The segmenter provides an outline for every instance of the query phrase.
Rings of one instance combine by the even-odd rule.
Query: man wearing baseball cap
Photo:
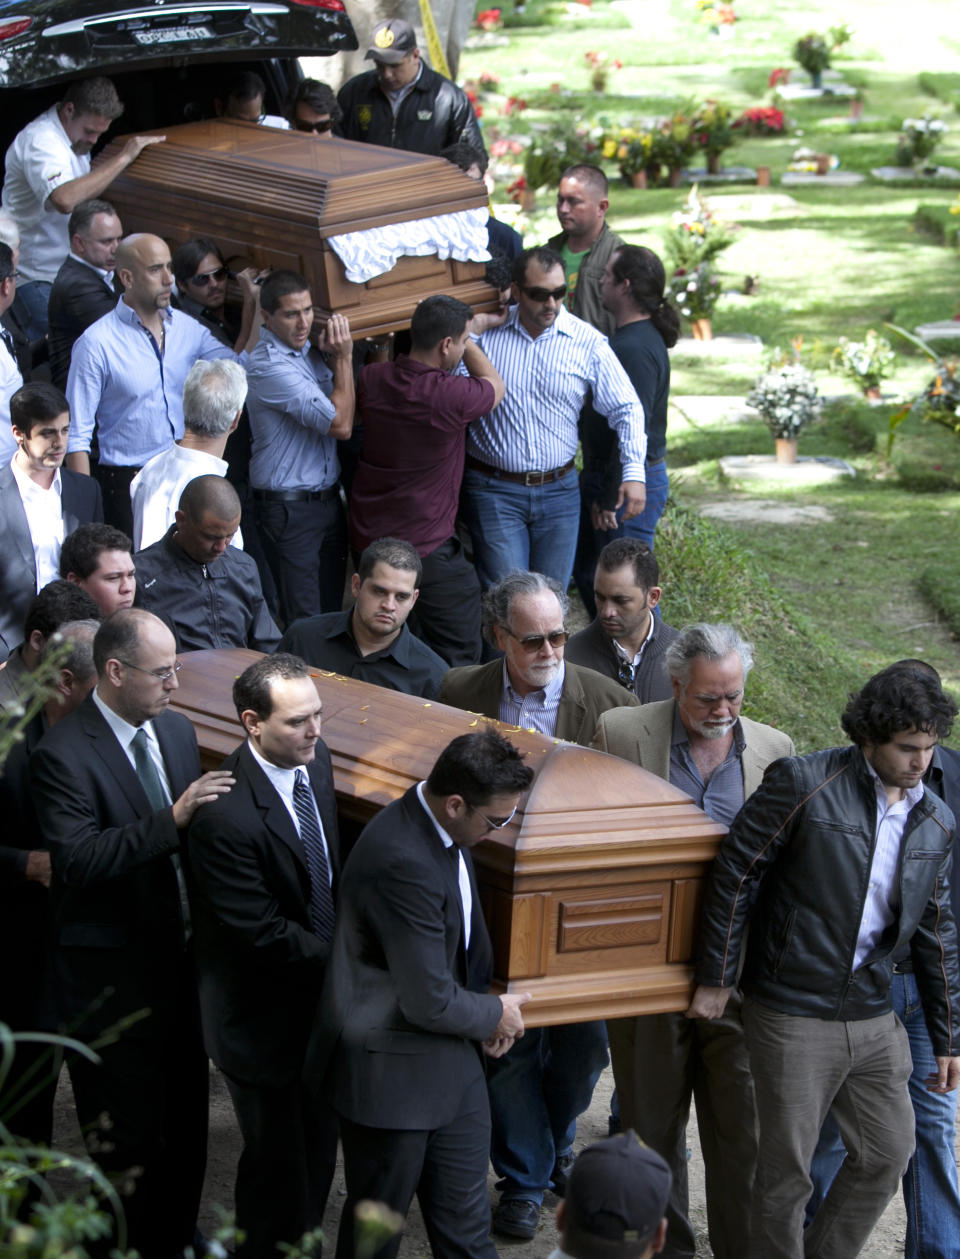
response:
[[[340,90],[338,101],[344,115],[335,132],[346,139],[438,156],[462,137],[485,151],[477,120],[466,94],[456,85],[423,62],[413,26],[394,17],[375,24],[365,59],[373,61],[375,68],[351,78]]]
[[[665,1213],[672,1179],[668,1164],[630,1130],[589,1146],[579,1154],[568,1177],[565,1196],[556,1209],[560,1244],[549,1259],[643,1259],[664,1251],[667,1228]]]

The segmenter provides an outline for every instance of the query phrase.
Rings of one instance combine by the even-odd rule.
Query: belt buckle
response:
[[[545,478],[548,474],[548,470],[537,470],[535,471],[529,471],[524,474],[523,486],[528,488],[540,486],[541,488],[545,483]]]

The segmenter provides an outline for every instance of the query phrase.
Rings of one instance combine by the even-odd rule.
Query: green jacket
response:
[[[604,308],[600,294],[600,282],[607,264],[614,252],[626,243],[609,229],[608,225],[604,222],[601,234],[583,257],[579,269],[573,304],[572,313],[597,329],[609,338],[616,329],[615,318]],[[566,240],[566,233],[560,233],[548,241],[549,247],[561,252]]]

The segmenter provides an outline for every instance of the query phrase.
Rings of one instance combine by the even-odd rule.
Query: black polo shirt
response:
[[[277,650],[299,655],[310,665],[376,685],[429,699],[437,699],[442,679],[448,668],[446,662],[426,644],[414,636],[405,623],[395,640],[389,646],[365,656],[359,651],[351,631],[352,610],[314,616],[296,621],[285,632]]]

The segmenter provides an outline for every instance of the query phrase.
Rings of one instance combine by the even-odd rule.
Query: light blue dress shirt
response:
[[[565,674],[565,663],[561,661],[551,681],[543,688],[536,689],[522,696],[514,688],[510,681],[508,670],[504,661],[502,687],[498,718],[502,723],[528,730],[537,731],[548,736],[554,736],[557,719],[559,704],[562,697]]]
[[[249,390],[247,400],[252,436],[252,447],[249,471],[251,487],[262,490],[322,490],[337,484],[340,471],[335,440],[327,435],[337,412],[330,398],[334,378],[322,355],[308,343],[301,352],[286,345],[267,328],[262,328],[259,341],[249,356],[247,368]]]
[[[477,341],[504,381],[507,390],[501,403],[489,414],[469,426],[467,452],[487,464],[506,471],[552,470],[575,458],[578,440],[578,416],[589,391],[593,390],[593,407],[618,434],[623,480],[645,482],[646,439],[643,408],[627,374],[602,334],[561,307],[552,326],[532,338],[520,322],[517,307],[512,311],[505,324],[485,331]]]
[[[68,452],[89,452],[95,425],[98,436],[101,465],[139,468],[184,435],[182,392],[187,374],[198,359],[231,358],[242,363],[245,359],[217,340],[205,326],[180,310],[163,309],[164,342],[162,355],[153,337],[134,310],[121,297],[115,309],[88,327],[74,344],[66,390],[71,412]]]

